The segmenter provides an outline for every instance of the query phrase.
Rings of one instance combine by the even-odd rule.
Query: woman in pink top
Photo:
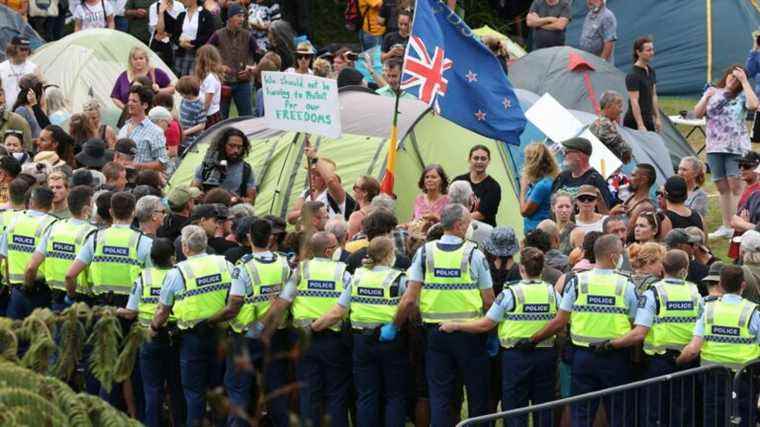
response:
[[[428,226],[439,222],[441,213],[448,202],[447,191],[449,180],[441,165],[437,164],[431,164],[426,167],[423,172],[418,183],[418,187],[424,192],[415,198],[412,222],[421,221],[426,222]]]

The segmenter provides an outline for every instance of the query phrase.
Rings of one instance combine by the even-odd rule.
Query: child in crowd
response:
[[[196,76],[183,76],[179,80],[176,86],[176,90],[182,97],[179,109],[180,124],[183,131],[183,141],[180,146],[178,155],[181,155],[186,149],[192,145],[200,134],[206,128],[206,118],[204,104],[199,95],[200,86],[200,82]]]
[[[5,131],[3,138],[3,144],[7,153],[17,159],[22,165],[31,159],[29,155],[23,148],[23,132],[19,130],[10,129]]]
[[[199,92],[203,104],[206,117],[206,122],[205,129],[222,120],[220,112],[222,85],[220,76],[223,76],[223,63],[219,51],[212,45],[205,45],[197,50],[195,77],[201,82]]]

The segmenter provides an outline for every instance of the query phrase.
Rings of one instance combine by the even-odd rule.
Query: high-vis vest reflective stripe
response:
[[[757,305],[745,299],[735,305],[724,302],[722,298],[717,300],[706,303],[704,315],[704,341],[701,351],[701,365],[718,364],[736,370],[740,369],[742,365],[760,358],[760,347],[756,341],[756,337],[749,333],[749,324]]]
[[[371,329],[393,321],[400,300],[397,281],[402,272],[394,269],[372,269],[360,268],[355,271],[352,281],[351,291],[350,318],[352,327],[360,329]],[[396,283],[395,296],[393,294],[393,287]]]
[[[425,272],[424,281],[421,292],[420,309],[423,322],[436,323],[453,320],[458,321],[472,320],[477,318],[481,315],[483,306],[479,288],[470,276],[470,260],[476,245],[469,242],[464,243],[456,249],[449,251],[445,251],[439,248],[437,242],[430,242],[425,245]]]
[[[343,280],[346,264],[322,258],[315,258],[300,263],[300,280],[297,287],[298,293],[292,305],[292,312],[295,325],[301,327],[305,327],[329,311],[336,303],[344,288]],[[334,330],[340,330],[340,323],[330,328]]]
[[[628,314],[629,310],[625,303],[625,295],[629,282],[625,276],[615,273],[600,274],[593,270],[578,274],[577,297],[572,308],[570,332],[573,344],[587,348],[589,344],[622,337],[632,329]]]
[[[653,290],[658,301],[658,311],[655,316],[653,325],[648,332],[644,344],[644,352],[650,355],[662,354],[669,350],[681,351],[690,341],[693,335],[694,326],[698,318],[701,298],[696,285],[679,279],[665,279],[652,285],[651,289]]]
[[[28,211],[16,216],[12,224],[8,225],[7,233],[9,282],[12,284],[24,284],[24,274],[27,266],[30,262],[32,255],[44,233],[51,224],[57,220],[55,217],[46,214],[44,215],[32,216]],[[44,261],[38,270],[37,277],[44,277]]]
[[[185,285],[184,290],[176,295],[173,310],[176,317],[178,327],[182,329],[192,328],[198,323],[209,318],[218,311],[225,307],[227,294],[231,284],[231,273],[223,256],[209,255],[199,255],[176,264],[184,279]]]
[[[142,234],[127,227],[112,227],[99,231],[94,235],[95,245],[94,257],[89,267],[89,272],[92,283],[92,290],[95,295],[111,292],[121,295],[128,295],[134,282],[144,266],[137,254],[139,241]]]
[[[23,213],[23,211],[10,209],[0,212],[0,233],[4,232],[7,227],[15,221],[16,216]],[[0,272],[6,272],[7,259],[3,257],[0,261]],[[6,280],[0,281],[0,286],[6,285]]]
[[[509,348],[514,346],[516,342],[522,339],[529,338],[544,327],[548,322],[554,318],[557,312],[557,306],[555,294],[552,286],[542,281],[523,281],[511,286],[503,292],[511,291],[514,296],[514,311],[504,313],[504,320],[499,324],[498,333],[502,347]],[[536,347],[543,348],[551,348],[554,343],[554,335],[539,343]]]
[[[138,316],[139,322],[145,326],[149,326],[155,314],[159,301],[160,292],[165,276],[172,269],[147,268],[141,272],[141,277],[142,291],[139,299],[138,312]],[[169,322],[173,322],[177,320],[172,313],[169,317]]]
[[[278,296],[285,282],[289,278],[290,268],[284,256],[275,255],[271,261],[262,261],[254,257],[243,265],[249,277],[252,293],[244,297],[244,302],[238,315],[229,324],[235,332],[242,333],[254,322],[265,317],[271,305],[272,300]]]
[[[66,291],[65,280],[66,273],[78,254],[88,235],[97,228],[89,223],[74,223],[70,220],[58,221],[51,227],[46,249],[45,268],[45,276],[48,286],[52,289]],[[77,279],[77,292],[83,294],[89,293],[88,275],[85,269]]]

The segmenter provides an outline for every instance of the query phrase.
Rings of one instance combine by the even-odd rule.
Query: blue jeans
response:
[[[429,395],[432,427],[440,427],[454,425],[451,415],[451,408],[457,397],[458,377],[463,380],[467,392],[468,414],[471,417],[488,414],[489,374],[489,358],[486,348],[487,334],[473,334],[461,332],[447,333],[439,331],[437,325],[426,326],[426,351],[425,358],[426,376],[429,387]]]
[[[272,337],[269,351],[271,358],[268,364],[264,367],[264,362],[266,350],[259,339],[235,337],[239,352],[247,351],[249,356],[256,366],[262,372],[265,392],[269,394],[285,386],[288,379],[288,359],[281,356],[289,351],[292,346],[292,337],[289,330],[283,329],[275,332]],[[246,412],[250,404],[252,389],[259,390],[255,387],[255,372],[245,372],[237,370],[234,363],[235,352],[229,351],[224,379],[224,383],[231,404]],[[276,427],[289,427],[289,409],[287,393],[277,397],[269,400],[268,412],[272,425]],[[248,422],[231,414],[227,420],[227,426],[249,426]],[[259,400],[265,396],[258,396]]]
[[[213,376],[219,366],[216,356],[216,339],[213,335],[214,331],[208,328],[201,330],[195,329],[185,331],[181,338],[180,353],[180,362],[181,382],[183,387],[187,410],[187,417],[186,426],[193,427],[201,425],[204,417],[206,405],[206,393],[210,385],[214,383]]]
[[[707,153],[706,158],[708,164],[710,168],[711,178],[713,182],[730,177],[739,177],[740,171],[738,160],[742,158],[741,154],[723,153]]]
[[[231,90],[231,99],[222,100],[220,107],[220,111],[223,118],[227,119],[229,116],[230,105],[233,100],[238,111],[238,117],[249,116],[253,115],[252,98],[252,86],[250,82],[240,82],[236,83],[230,84]]]
[[[171,342],[168,336],[159,335],[141,346],[139,356],[146,406],[145,424],[150,427],[161,426],[161,413],[166,386],[169,390],[171,401],[171,413],[175,425],[180,425],[185,419],[185,403],[181,384],[179,368],[179,344]]]
[[[386,426],[403,426],[405,421],[407,382],[407,377],[409,370],[407,352],[399,338],[391,342],[381,343],[372,335],[353,334],[353,369],[355,386],[357,393],[357,422],[359,427],[370,427],[381,426],[384,418]]]
[[[327,331],[313,334],[310,345],[303,353],[302,358],[296,363],[296,376],[302,386],[299,392],[300,402],[300,413],[302,421],[307,425],[318,426],[322,424],[321,409],[324,403],[326,415],[330,417],[330,426],[335,427],[348,427],[348,400],[351,381],[351,350],[343,335],[337,332]]]
[[[128,32],[128,19],[124,16],[114,16],[115,29],[122,32]]]
[[[359,40],[361,45],[362,51],[365,51],[372,48],[376,46],[382,45],[383,41],[383,35],[377,36],[367,33],[363,30],[359,30]]]
[[[37,308],[49,307],[50,303],[50,290],[45,286],[39,287],[34,291],[22,290],[22,286],[18,285],[12,287],[6,312],[6,316],[15,320],[20,320],[25,318],[33,312]]]
[[[504,411],[547,402],[555,399],[555,388],[557,377],[557,350],[552,349],[537,349],[530,351],[504,349],[501,356],[502,370],[502,410]],[[552,414],[550,410],[540,413],[534,413],[532,426],[552,426]],[[528,420],[525,416],[508,420],[505,425],[515,427],[528,425]]]
[[[578,347],[574,349],[572,369],[572,391],[574,396],[624,384],[632,381],[631,374],[632,370],[629,351],[625,350],[612,351],[604,354],[597,354],[587,349]],[[635,413],[632,405],[628,404],[632,396],[616,394],[602,399],[610,426],[633,425],[634,416],[626,415]],[[572,418],[572,426],[592,426],[600,402],[598,398],[593,400],[580,402],[571,406]]]

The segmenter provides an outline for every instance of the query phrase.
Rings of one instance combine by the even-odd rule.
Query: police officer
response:
[[[616,272],[615,268],[623,253],[623,246],[620,238],[614,235],[604,235],[595,240],[594,251],[596,258],[596,269],[580,273],[568,282],[556,317],[530,339],[535,343],[541,342],[566,326],[570,321],[570,336],[574,349],[572,368],[572,389],[574,394],[582,394],[631,382],[631,369],[628,351],[613,348],[610,344],[612,340],[625,336],[631,329],[631,322],[635,316],[638,304],[634,285],[627,277]],[[598,408],[598,399],[591,402],[572,406],[572,425],[591,425]],[[605,402],[606,412],[611,415],[610,424],[623,424],[631,422],[631,418],[622,418],[624,399],[613,399],[612,404]]]
[[[750,301],[741,297],[746,285],[741,267],[732,265],[724,265],[720,274],[720,287],[723,293],[720,297],[705,302],[704,311],[697,321],[691,341],[682,351],[677,360],[678,364],[686,364],[701,356],[701,365],[719,365],[731,369],[732,375],[728,376],[725,371],[713,371],[714,376],[704,379],[704,425],[719,425],[727,422],[725,410],[726,384],[745,364],[760,359],[760,316],[757,305]],[[750,396],[750,390],[757,389],[750,387],[747,371],[740,377],[738,410],[742,425],[755,425],[755,396]]]
[[[287,313],[283,313],[276,326],[277,327],[266,348],[260,338],[263,322],[273,302],[291,276],[287,257],[271,252],[272,234],[272,224],[263,218],[252,221],[246,234],[253,252],[244,256],[236,267],[227,303],[228,312],[231,318],[230,325],[235,335],[236,343],[242,343],[241,352],[248,355],[251,359],[262,371],[265,389],[268,394],[285,385],[288,374],[288,363],[285,358],[276,356],[286,353],[290,348],[291,340],[287,324]],[[244,412],[250,403],[251,390],[255,385],[254,373],[240,369],[234,364],[235,352],[229,352],[224,381],[230,402]],[[268,401],[269,413],[273,425],[277,427],[287,427],[289,423],[288,395],[283,394],[279,396],[271,396]],[[248,426],[248,422],[232,414],[228,418],[228,425]],[[264,357],[266,352],[276,357],[270,358]]]
[[[612,348],[624,348],[644,343],[644,351],[647,357],[643,373],[644,378],[652,378],[673,373],[679,370],[694,367],[690,365],[676,366],[676,358],[691,339],[696,321],[703,311],[703,300],[696,285],[684,280],[687,275],[689,267],[689,255],[681,250],[673,249],[668,251],[662,261],[665,275],[664,279],[652,285],[640,298],[633,329],[628,334],[611,342]],[[640,416],[649,425],[686,425],[693,424],[690,402],[695,398],[693,394],[695,386],[692,378],[674,378],[668,389],[669,399],[663,399],[661,384],[642,389],[641,401],[646,403],[641,405]]]
[[[97,228],[88,222],[91,210],[92,188],[85,186],[76,186],[68,193],[67,200],[68,208],[71,213],[72,217],[66,220],[60,220],[54,223],[40,241],[26,269],[25,276],[27,285],[33,283],[43,262],[45,266],[44,271],[45,280],[51,290],[52,298],[51,308],[55,311],[60,311],[67,307],[65,279],[66,273],[88,237]],[[85,301],[90,294],[87,274],[80,274],[76,282],[76,293],[79,300]]]
[[[320,331],[337,323],[350,311],[350,319],[353,332],[353,368],[355,385],[357,393],[357,420],[359,426],[378,426],[382,425],[395,426],[404,425],[406,416],[406,378],[408,374],[408,354],[400,338],[384,342],[379,341],[379,332],[382,326],[391,323],[395,315],[400,296],[404,290],[406,281],[404,273],[391,267],[395,260],[395,243],[389,236],[379,236],[370,241],[363,267],[356,269],[350,286],[346,287],[334,308],[312,324],[312,330]]]
[[[485,333],[498,325],[498,335],[503,349],[501,360],[502,366],[502,410],[509,410],[550,401],[554,398],[554,394],[557,370],[557,353],[552,336],[537,344],[531,342],[530,337],[546,325],[556,315],[559,302],[553,286],[541,280],[544,262],[544,254],[534,247],[525,247],[520,254],[521,263],[519,267],[523,280],[509,284],[498,296],[485,317],[467,323],[449,322],[443,323],[440,328],[443,332],[454,332]],[[553,421],[550,414],[537,414],[538,419],[534,419],[534,425],[550,426]],[[527,416],[512,419],[507,422],[507,426],[524,426],[528,424]]]
[[[151,334],[158,334],[173,312],[182,333],[180,352],[180,372],[187,408],[186,426],[202,425],[206,406],[206,394],[209,384],[213,382],[212,374],[218,366],[216,358],[217,342],[213,325],[222,321],[225,315],[225,300],[231,284],[234,267],[221,256],[206,254],[207,238],[205,231],[200,226],[188,225],[183,228],[180,236],[182,250],[186,257],[185,261],[178,263],[176,267],[167,273],[160,291],[159,304],[150,326]]]
[[[125,306],[134,283],[143,268],[150,266],[150,254],[152,239],[131,228],[134,216],[135,197],[126,191],[113,194],[109,211],[113,220],[112,226],[91,234],[79,252],[74,262],[70,267],[65,277],[68,296],[73,300],[76,296],[78,276],[87,268],[95,303],[101,305]]]
[[[53,192],[46,187],[36,187],[31,192],[29,209],[17,215],[4,231],[0,241],[0,255],[7,259],[8,278],[12,289],[9,304],[7,310],[7,316],[13,319],[22,319],[29,315],[36,308],[48,306],[50,301],[49,291],[45,285],[43,275],[38,275],[25,287],[25,270],[31,259],[34,251],[48,229],[57,219],[48,213],[52,206]]]
[[[291,305],[293,324],[308,334],[312,334],[309,347],[305,349],[300,360],[296,364],[296,377],[303,386],[299,391],[300,415],[304,423],[316,426],[321,425],[322,416],[320,407],[324,406],[333,427],[348,427],[347,405],[351,379],[351,356],[350,347],[341,333],[341,324],[336,324],[325,330],[312,331],[312,323],[332,309],[345,288],[349,286],[351,279],[344,263],[333,261],[331,257],[337,247],[337,239],[331,233],[318,232],[313,234],[309,242],[313,258],[301,262],[282,292],[270,308],[265,321],[264,339],[266,339],[286,308]]]
[[[393,324],[386,325],[382,328],[381,339],[392,339],[397,329],[408,319],[410,311],[419,299],[422,319],[426,335],[426,376],[430,387],[431,421],[432,427],[452,425],[451,411],[459,376],[463,379],[466,386],[470,417],[488,414],[489,358],[486,348],[487,335],[461,332],[446,333],[438,329],[443,321],[466,321],[478,319],[494,300],[491,277],[484,254],[472,243],[463,241],[471,220],[469,210],[460,204],[449,204],[442,210],[441,223],[444,233],[440,240],[429,242],[417,251],[408,272],[408,285],[401,301]]]
[[[145,424],[151,427],[161,426],[161,414],[165,389],[169,390],[171,401],[171,412],[174,425],[180,425],[185,419],[185,402],[179,374],[179,344],[178,337],[171,333],[176,327],[176,318],[170,314],[166,325],[158,330],[155,337],[141,345],[139,355],[139,367],[142,378],[145,401]],[[174,250],[172,241],[163,237],[154,240],[151,249],[152,266],[143,270],[135,282],[126,307],[118,310],[118,315],[130,319],[137,317],[139,322],[147,328],[154,317],[157,308],[161,288],[165,277],[174,265]]]
[[[26,195],[29,189],[30,185],[27,180],[21,178],[17,178],[12,180],[9,187],[10,207],[0,212],[0,233],[3,233],[8,226],[14,221],[14,218],[24,211],[26,204]],[[5,279],[0,284],[0,316],[6,316],[6,312],[10,296],[10,289]],[[7,258],[0,258],[0,272],[3,276],[7,275]],[[17,162],[16,158],[12,158],[13,161]],[[7,156],[2,159],[9,158]]]

